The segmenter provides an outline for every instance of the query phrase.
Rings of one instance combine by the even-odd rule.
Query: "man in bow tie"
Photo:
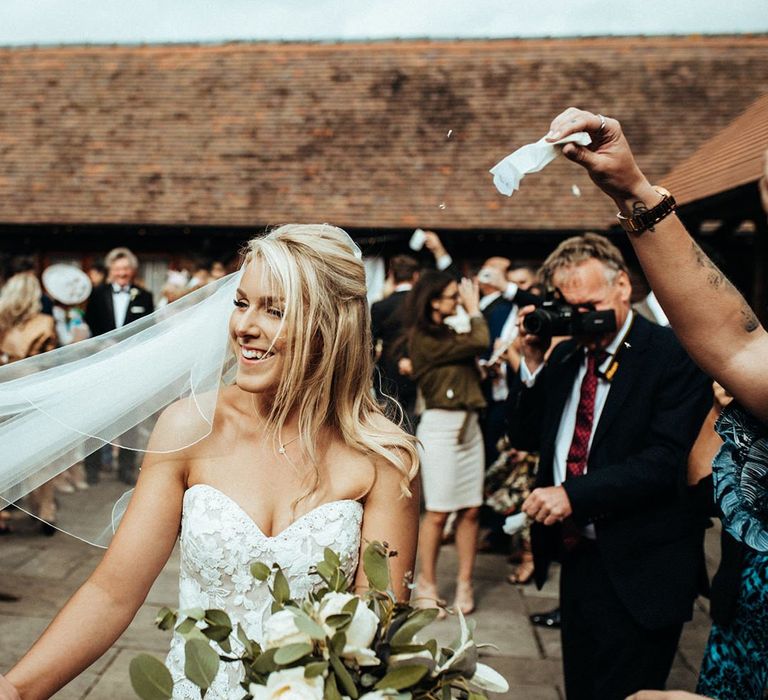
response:
[[[545,362],[551,339],[531,321],[519,324],[523,338],[522,391],[513,417],[513,444],[524,450],[541,450],[536,487],[522,507],[534,522],[531,533],[537,586],[543,586],[551,560],[562,561],[560,591],[562,652],[567,700],[620,700],[642,688],[663,688],[672,663],[683,624],[691,615],[703,553],[703,521],[685,495],[686,458],[709,406],[709,382],[688,357],[670,329],[650,323],[630,308],[631,287],[626,264],[619,250],[603,236],[588,234],[564,241],[543,264],[542,273],[546,286],[556,289],[574,312],[602,320],[590,329],[586,320],[572,332],[575,336],[558,344]],[[521,320],[533,311],[531,307],[521,310]]]
[[[119,247],[110,251],[104,260],[108,271],[107,282],[94,288],[88,301],[85,318],[93,336],[101,335],[122,327],[154,311],[153,299],[150,292],[134,284],[134,280],[138,269],[138,259],[128,248]],[[121,450],[119,455],[118,479],[131,485],[135,480],[135,451]],[[97,450],[85,458],[85,466],[88,483],[94,484],[99,482],[101,451]]]

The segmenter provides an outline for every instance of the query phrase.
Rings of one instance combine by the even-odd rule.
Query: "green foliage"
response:
[[[374,687],[376,689],[383,689],[402,690],[412,687],[422,680],[429,670],[425,665],[420,665],[415,664],[401,666],[391,671],[378,681]]]
[[[251,564],[250,571],[252,576],[256,579],[260,581],[266,581],[269,577],[271,572],[269,568],[264,563],[260,562],[255,562]]]
[[[408,644],[417,633],[435,620],[439,612],[439,608],[429,608],[417,610],[409,615],[400,627],[392,636],[390,641],[393,645]]]
[[[460,634],[450,648],[440,649],[435,639],[419,640],[419,636],[438,614],[437,609],[416,609],[398,601],[390,589],[389,552],[385,544],[374,542],[365,547],[361,562],[370,590],[355,596],[337,553],[327,548],[311,573],[317,576],[319,585],[304,600],[293,600],[287,578],[279,566],[256,562],[249,567],[254,579],[268,583],[272,601],[271,611],[289,610],[293,614],[296,627],[308,641],[264,649],[222,610],[194,608],[177,612],[165,607],[158,612],[155,623],[161,630],[173,630],[185,639],[185,676],[205,694],[222,664],[240,664],[245,674],[241,686],[248,699],[250,683],[266,684],[270,674],[286,668],[303,667],[305,679],[323,678],[324,700],[358,700],[363,693],[375,690],[386,691],[389,700],[451,700],[455,696],[465,700],[487,700],[484,691],[501,692],[506,684],[503,678],[489,667],[478,663],[478,646],[473,640],[474,625],[457,612]],[[144,700],[172,699],[173,681],[168,669],[154,657],[143,654],[132,660],[130,668],[131,682],[137,695]],[[347,648],[347,638],[356,639],[368,629],[370,610],[378,617],[378,625],[368,651]],[[340,611],[323,619],[321,615],[324,598],[329,592],[352,594]],[[366,661],[375,653],[374,665],[359,665],[362,651]]]
[[[278,648],[274,656],[274,661],[280,665],[289,665],[312,653],[313,648],[311,644],[303,643],[295,643]]]
[[[136,694],[143,700],[166,700],[172,698],[173,686],[173,680],[169,671],[163,663],[151,655],[145,654],[140,654],[131,660],[129,667],[129,673],[132,686]]]
[[[207,641],[193,639],[186,642],[185,647],[185,677],[201,689],[208,689],[218,671],[219,665],[219,656],[211,647]]]
[[[383,592],[389,587],[389,569],[386,548],[381,543],[373,542],[368,545],[364,551],[363,560],[364,571],[368,580],[370,587],[375,590]]]

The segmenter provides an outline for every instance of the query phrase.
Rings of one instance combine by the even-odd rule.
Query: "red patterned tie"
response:
[[[581,384],[579,404],[577,408],[575,428],[566,463],[566,479],[582,476],[586,470],[589,445],[593,425],[596,391],[598,380],[597,369],[607,355],[603,351],[598,357],[590,351],[587,355],[587,368]],[[582,535],[580,530],[572,518],[568,518],[563,522],[562,535],[563,545],[566,551],[572,551],[581,541]]]
[[[589,444],[592,429],[594,414],[596,392],[598,377],[596,372],[598,359],[594,353],[590,352],[587,356],[587,368],[581,386],[579,403],[577,409],[575,427],[571,444],[567,457],[566,470],[566,478],[582,476],[586,469]]]

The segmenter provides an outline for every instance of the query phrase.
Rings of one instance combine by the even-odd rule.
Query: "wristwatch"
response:
[[[659,186],[654,186],[654,189],[662,196],[662,200],[653,207],[629,217],[617,212],[617,218],[619,223],[626,232],[638,235],[643,233],[675,211],[677,206],[676,201],[669,191]]]

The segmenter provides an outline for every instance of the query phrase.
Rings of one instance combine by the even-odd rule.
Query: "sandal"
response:
[[[475,608],[473,589],[471,581],[465,581],[459,580],[457,582],[456,595],[454,603],[454,607],[460,610],[465,615],[471,614]]]

